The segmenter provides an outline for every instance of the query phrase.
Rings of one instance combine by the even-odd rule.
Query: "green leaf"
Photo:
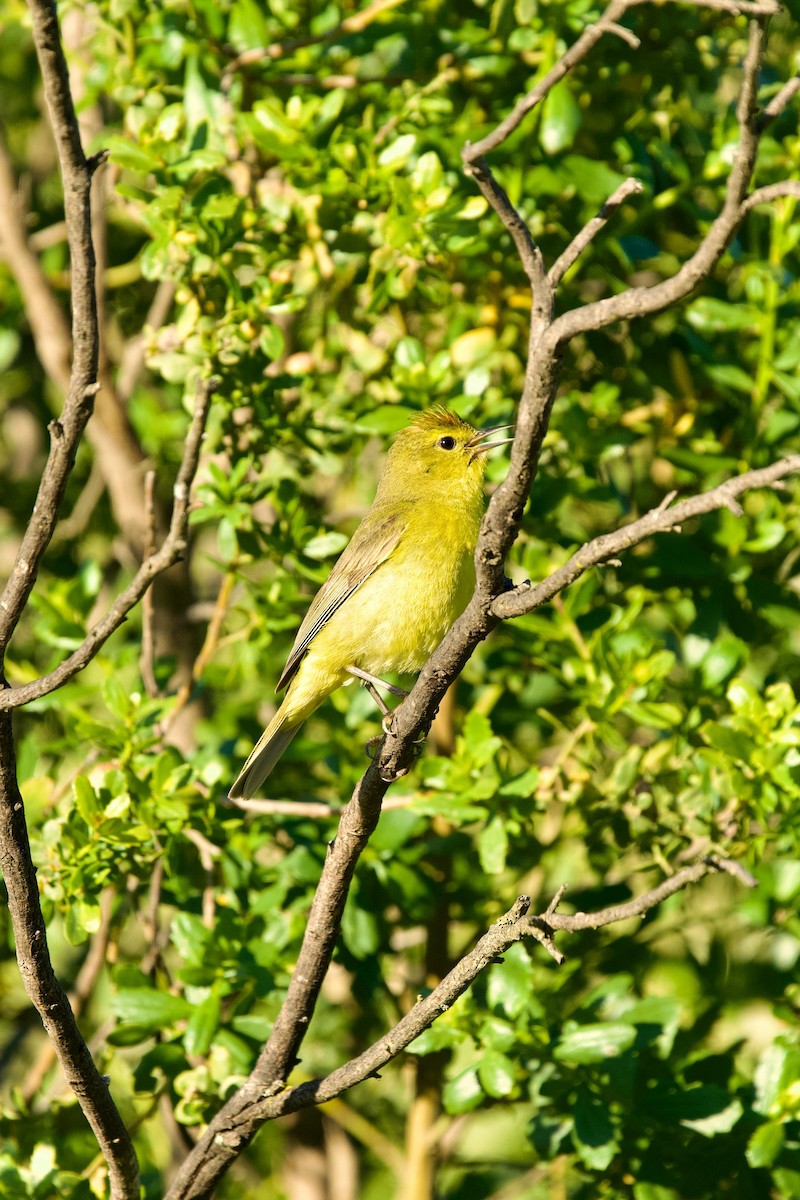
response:
[[[386,435],[395,433],[409,424],[416,414],[414,410],[399,404],[381,406],[357,418],[357,424],[358,428],[371,433]]]
[[[261,1043],[265,1043],[271,1032],[273,1025],[273,1021],[266,1017],[253,1014],[245,1014],[233,1018],[231,1022],[232,1029],[246,1037]]]
[[[338,554],[342,551],[349,541],[347,535],[336,531],[330,531],[318,535],[310,540],[303,548],[303,553],[308,557],[320,561]]]
[[[407,1048],[408,1053],[422,1056],[457,1045],[464,1040],[464,1034],[455,1028],[446,1020],[440,1019],[416,1038]]]
[[[552,1052],[558,1060],[573,1064],[587,1064],[601,1062],[618,1056],[633,1045],[636,1038],[636,1030],[633,1025],[616,1022],[608,1022],[581,1026],[564,1033]]]
[[[485,1093],[494,1098],[503,1098],[508,1096],[513,1092],[515,1084],[515,1069],[510,1059],[496,1051],[488,1051],[477,1065],[478,1078]]]
[[[756,747],[752,739],[747,734],[716,722],[706,722],[700,730],[701,735],[707,744],[720,751],[730,758],[739,760],[748,764],[752,762]]]
[[[195,1007],[190,1016],[183,1039],[187,1054],[192,1055],[203,1056],[207,1054],[213,1037],[217,1030],[220,1022],[221,1005],[219,995],[213,993]]]
[[[185,912],[179,912],[174,916],[170,929],[170,940],[186,963],[199,963],[204,961],[207,956],[213,936],[212,932],[203,922],[200,917],[194,914]]]
[[[583,1085],[579,1088],[573,1110],[573,1140],[579,1156],[586,1166],[594,1170],[603,1171],[607,1169],[617,1152],[614,1126],[610,1118],[608,1103],[592,1093]]]
[[[754,1071],[755,1099],[753,1106],[755,1111],[765,1116],[775,1115],[774,1109],[779,1108],[779,1098],[784,1089],[800,1077],[800,1047],[787,1045],[782,1042],[775,1042],[764,1050]]]
[[[235,0],[228,23],[227,38],[237,53],[264,48],[273,40],[269,35],[269,29],[262,6],[255,0]]]
[[[582,116],[580,108],[567,81],[563,79],[551,89],[544,102],[539,131],[539,140],[544,150],[551,155],[559,154],[571,146],[582,123]]]
[[[342,923],[342,938],[349,951],[357,958],[362,959],[369,958],[377,952],[380,943],[377,920],[374,914],[359,906],[351,893],[343,914]]]
[[[508,848],[508,836],[504,818],[498,814],[488,823],[478,836],[478,850],[482,870],[489,875],[499,874],[505,867]]]
[[[230,563],[238,554],[238,542],[236,530],[229,518],[223,517],[219,522],[217,528],[217,544],[219,556],[223,562]]]
[[[763,1124],[756,1130],[749,1140],[746,1151],[746,1157],[750,1167],[756,1168],[771,1167],[784,1147],[786,1130],[783,1123],[776,1121]]]
[[[470,1111],[478,1106],[484,1098],[484,1093],[479,1080],[476,1068],[471,1067],[447,1081],[443,1090],[442,1097],[443,1105],[446,1111],[453,1114],[458,1114]]]
[[[512,1020],[520,1015],[531,999],[532,979],[532,968],[530,958],[522,945],[516,942],[504,954],[504,961],[493,965],[488,972],[487,989],[487,1001],[491,1008],[498,1009]]]
[[[762,319],[762,314],[755,306],[718,300],[712,297],[704,296],[692,302],[686,310],[687,319],[694,328],[705,333],[747,330],[754,332],[759,329]]]
[[[103,804],[88,779],[82,775],[78,775],[73,783],[73,791],[76,808],[87,825],[92,826],[103,811]]]
[[[104,138],[105,148],[109,153],[110,161],[115,163],[124,168],[139,172],[148,173],[158,168],[160,164],[160,159],[156,152],[152,149],[129,140],[121,135],[111,135]]]
[[[146,1027],[157,1028],[188,1018],[192,1013],[192,1007],[186,999],[163,991],[157,991],[151,988],[121,988],[111,997],[112,1009],[120,1020],[137,1024]]]
[[[405,165],[416,144],[416,134],[403,134],[385,147],[378,156],[378,165],[385,168],[398,169]]]

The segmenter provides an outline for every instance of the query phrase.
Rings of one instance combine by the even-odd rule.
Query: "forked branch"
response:
[[[87,666],[112,634],[122,625],[129,612],[137,605],[157,577],[181,559],[186,549],[191,487],[198,467],[203,437],[211,401],[217,383],[212,378],[198,382],[194,414],[185,444],[181,463],[173,490],[174,504],[169,529],[160,547],[145,559],[128,586],[116,599],[103,618],[94,625],[78,648],[56,668],[47,674],[25,685],[0,690],[0,711],[21,707],[61,687]]]
[[[629,10],[648,0],[612,0],[597,24],[587,29],[556,65],[492,132],[462,151],[463,162],[514,241],[533,296],[527,365],[508,477],[492,496],[476,550],[477,588],[471,602],[422,671],[410,696],[395,711],[391,730],[341,814],[337,835],[325,862],[296,967],[281,1012],[253,1073],[215,1116],[175,1178],[167,1200],[203,1200],[265,1120],[298,1107],[322,1102],[365,1078],[401,1052],[477,975],[497,952],[526,934],[539,938],[552,954],[554,931],[598,926],[642,911],[724,864],[708,861],[678,873],[645,898],[605,913],[564,916],[551,909],[540,918],[529,918],[521,901],[435,991],[379,1043],[326,1079],[290,1089],[286,1086],[336,944],[343,908],[357,861],[377,823],[388,783],[409,769],[415,737],[426,731],[445,692],[477,646],[502,617],[517,615],[549,599],[583,571],[662,529],[674,529],[680,519],[727,505],[749,487],[767,485],[798,469],[797,455],[761,472],[751,472],[708,493],[646,515],[641,521],[589,544],[539,588],[516,589],[504,597],[504,561],[515,538],[535,474],[559,381],[563,350],[577,331],[602,328],[615,319],[662,311],[706,279],[744,217],[760,133],[756,101],[756,81],[763,48],[762,20],[779,9],[771,0],[699,0],[697,5],[752,17],[738,109],[739,141],[722,211],[693,256],[672,279],[648,289],[634,289],[552,320],[554,287],[623,200],[638,189],[634,180],[623,186],[555,262],[548,279],[542,256],[521,216],[485,161],[566,73],[584,59],[606,32],[635,45],[635,35],[619,23]],[[772,120],[795,92],[787,86],[766,111]]]
[[[95,285],[95,261],[91,227],[91,179],[98,160],[87,160],[83,152],[61,43],[55,4],[50,0],[30,0],[34,40],[43,78],[46,101],[62,171],[66,228],[71,261],[72,365],[61,419],[50,424],[51,446],[34,507],[0,603],[0,695],[8,694],[1,666],[7,645],[29,598],[43,556],[52,538],[79,442],[91,414],[97,387],[99,335]],[[112,1200],[138,1200],[138,1165],[131,1138],[111,1096],[107,1080],[101,1076],[81,1034],[68,999],[53,972],[36,874],[31,855],[23,803],[17,781],[11,713],[3,711],[0,715],[0,853],[21,976],[30,999],[38,1011],[67,1078],[94,1133],[107,1166]]]

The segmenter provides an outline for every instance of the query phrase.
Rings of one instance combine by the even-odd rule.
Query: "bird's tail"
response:
[[[283,704],[262,735],[246,762],[230,790],[229,795],[230,799],[249,798],[254,795],[271,772],[286,748],[299,729],[302,722],[290,723],[286,717]]]

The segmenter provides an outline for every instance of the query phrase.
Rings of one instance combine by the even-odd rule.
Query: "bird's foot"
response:
[[[383,688],[402,699],[406,698],[409,692],[378,677],[358,667],[351,665],[345,668],[347,672],[359,680],[368,692],[385,718],[391,714],[390,710],[377,689]]]

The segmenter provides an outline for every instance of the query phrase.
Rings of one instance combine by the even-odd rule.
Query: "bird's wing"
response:
[[[392,553],[407,527],[408,517],[406,511],[387,514],[373,511],[364,519],[333,568],[330,575],[314,599],[300,627],[293,648],[275,690],[279,692],[290,682],[312,640],[344,602],[355,592]]]

